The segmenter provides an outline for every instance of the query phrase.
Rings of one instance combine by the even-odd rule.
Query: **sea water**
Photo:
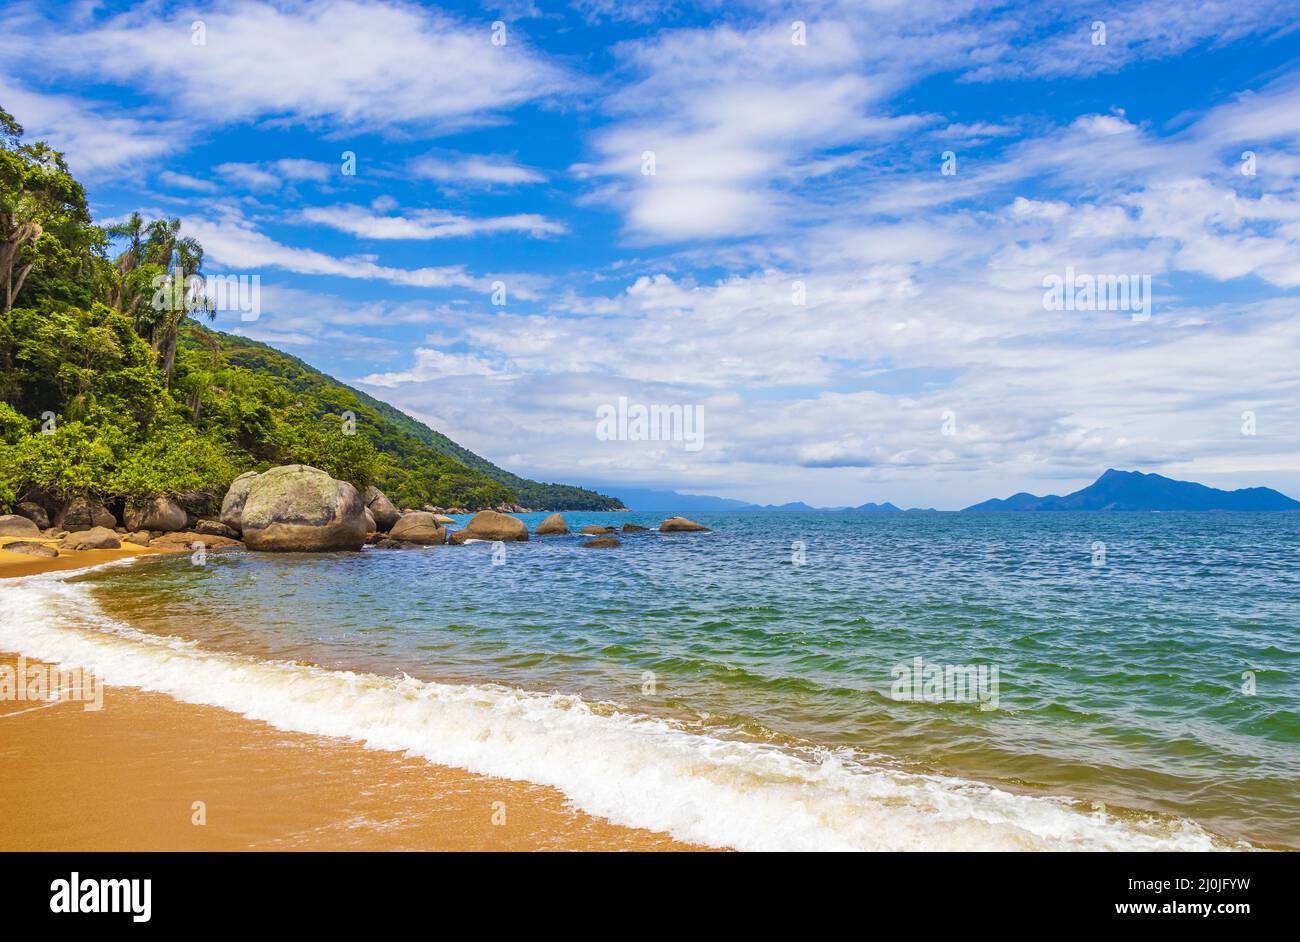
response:
[[[584,536],[534,538],[527,543],[325,554],[211,553],[200,565],[188,556],[154,557],[74,575],[57,573],[0,583],[0,648],[54,661],[97,666],[107,680],[223,707],[285,728],[348,738],[478,772],[552,785],[588,812],[700,843],[746,849],[1118,849],[1300,847],[1300,514],[1193,514],[718,513],[694,515],[711,533],[628,533],[616,549],[583,549]],[[654,525],[666,515],[570,513],[569,524]]]

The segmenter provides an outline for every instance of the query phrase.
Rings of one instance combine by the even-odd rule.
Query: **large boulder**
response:
[[[13,553],[49,558],[53,558],[59,555],[58,550],[41,542],[21,541],[4,544],[0,550]]]
[[[2,515],[0,519],[0,537],[40,538],[41,534],[40,529],[32,520],[25,516],[13,515]]]
[[[39,529],[44,530],[50,528],[50,520],[44,507],[31,501],[21,501],[15,507],[15,513],[32,521]]]
[[[442,513],[434,513],[434,517],[437,523],[444,526],[454,524],[456,523],[455,519]]]
[[[400,516],[399,511],[383,492],[370,485],[363,494],[363,501],[373,517],[378,531],[389,532],[397,522]]]
[[[242,513],[250,489],[253,482],[258,476],[257,472],[250,471],[240,475],[233,481],[223,499],[219,517],[219,521],[236,533],[242,532]]]
[[[117,525],[116,519],[101,502],[92,498],[78,497],[72,500],[63,510],[56,521],[56,526],[68,532],[84,531],[97,527],[111,529]]]
[[[689,520],[683,517],[673,517],[662,522],[659,527],[659,532],[710,532],[709,528]]]
[[[369,507],[363,507],[363,512],[366,524],[366,533],[368,538],[377,533],[378,529],[375,519]]]
[[[446,530],[437,521],[437,515],[428,512],[418,511],[402,515],[389,531],[389,538],[393,541],[426,545],[440,545],[446,543]]]
[[[323,471],[306,465],[289,465],[272,468],[252,479],[240,513],[240,520],[244,542],[249,549],[264,551],[319,551],[360,549],[367,537],[365,509],[360,496],[351,484],[335,480]]]
[[[569,532],[565,518],[560,513],[556,513],[549,516],[537,526],[535,531],[536,535],[563,535]]]
[[[187,522],[187,511],[169,497],[159,497],[143,500],[134,500],[127,503],[123,521],[128,531],[144,530],[169,532],[185,529]]]
[[[527,526],[518,518],[487,509],[475,514],[465,527],[452,533],[449,541],[455,544],[462,544],[468,540],[499,541],[527,541],[529,537]]]
[[[86,530],[70,532],[63,539],[62,544],[63,548],[73,550],[102,549],[115,549],[120,548],[121,544],[119,537],[114,531],[105,527],[97,526]]]

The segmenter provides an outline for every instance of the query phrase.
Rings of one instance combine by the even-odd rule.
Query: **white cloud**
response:
[[[303,221],[328,227],[363,238],[382,240],[429,240],[468,237],[489,234],[517,232],[539,237],[562,234],[567,231],[564,225],[536,214],[518,214],[496,217],[473,218],[437,210],[417,210],[404,215],[376,214],[361,206],[345,205],[307,207],[298,215]]]
[[[408,269],[385,266],[366,256],[337,257],[312,249],[287,246],[275,241],[246,220],[233,214],[216,219],[189,217],[184,220],[184,230],[202,243],[211,266],[250,274],[269,268],[309,275],[321,275],[361,280],[382,281],[397,285],[425,288],[456,287],[488,291],[487,283],[468,274],[462,266],[431,267]]]
[[[229,183],[251,190],[276,190],[286,183],[310,181],[323,184],[340,172],[340,165],[304,159],[287,158],[259,163],[227,162],[212,168]]]
[[[37,44],[42,69],[154,90],[161,100],[191,121],[235,122],[268,119],[302,122],[329,121],[334,131],[411,126],[450,128],[483,121],[492,113],[556,93],[564,85],[564,72],[532,51],[518,32],[504,46],[491,43],[491,18],[461,20],[434,9],[380,0],[291,0],[275,4],[245,0],[230,0],[180,15],[160,16],[147,5],[102,19],[69,24],[26,17],[13,20],[13,34],[0,43],[0,54],[13,61]],[[203,22],[205,43],[194,45],[191,22]]]
[[[218,188],[216,184],[211,181],[198,178],[187,174],[164,170],[158,174],[158,181],[168,187],[208,193],[215,192]]]
[[[0,102],[26,130],[26,140],[46,140],[56,149],[64,152],[72,172],[93,177],[109,170],[120,170],[176,151],[179,131],[174,122],[151,120],[126,116],[115,106],[84,100],[73,96],[33,92],[0,76]]]
[[[465,156],[426,155],[409,162],[409,173],[417,179],[425,179],[446,183],[493,185],[524,185],[544,182],[546,178],[541,172],[501,157],[471,155]]]

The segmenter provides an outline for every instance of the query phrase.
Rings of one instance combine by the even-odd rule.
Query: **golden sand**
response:
[[[664,835],[618,826],[569,807],[562,793],[548,787],[492,778],[363,747],[352,742],[284,731],[218,708],[181,703],[161,694],[110,686],[103,691],[103,710],[87,710],[77,699],[51,703],[0,699],[0,850],[418,850],[647,850],[692,849]],[[92,565],[152,551],[125,543],[123,549],[68,552],[53,560],[0,552],[0,577]],[[0,666],[17,667],[17,655],[0,653]]]

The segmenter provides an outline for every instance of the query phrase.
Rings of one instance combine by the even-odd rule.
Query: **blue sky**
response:
[[[1109,467],[1148,469],[1224,487],[1266,484],[1300,495],[1300,321],[1300,37],[1293,3],[966,3],[958,2],[431,4],[326,1],[311,3],[0,4],[0,102],[35,136],[64,149],[104,222],[133,210],[178,216],[207,249],[209,271],[260,276],[262,316],[251,324],[224,313],[216,325],[266,341],[399,406],[501,465],[542,480],[661,487],[767,502],[856,503],[872,500],[950,508],[1019,490],[1065,493]],[[620,399],[701,409],[704,444],[601,440],[595,410]],[[1044,279],[1067,271],[1151,279],[1151,315],[1044,308]],[[343,152],[356,154],[356,175],[342,173]],[[1242,434],[1243,412],[1255,414],[1255,435]],[[493,283],[505,284],[506,304],[492,304]],[[954,153],[956,173],[943,174],[943,152]]]

